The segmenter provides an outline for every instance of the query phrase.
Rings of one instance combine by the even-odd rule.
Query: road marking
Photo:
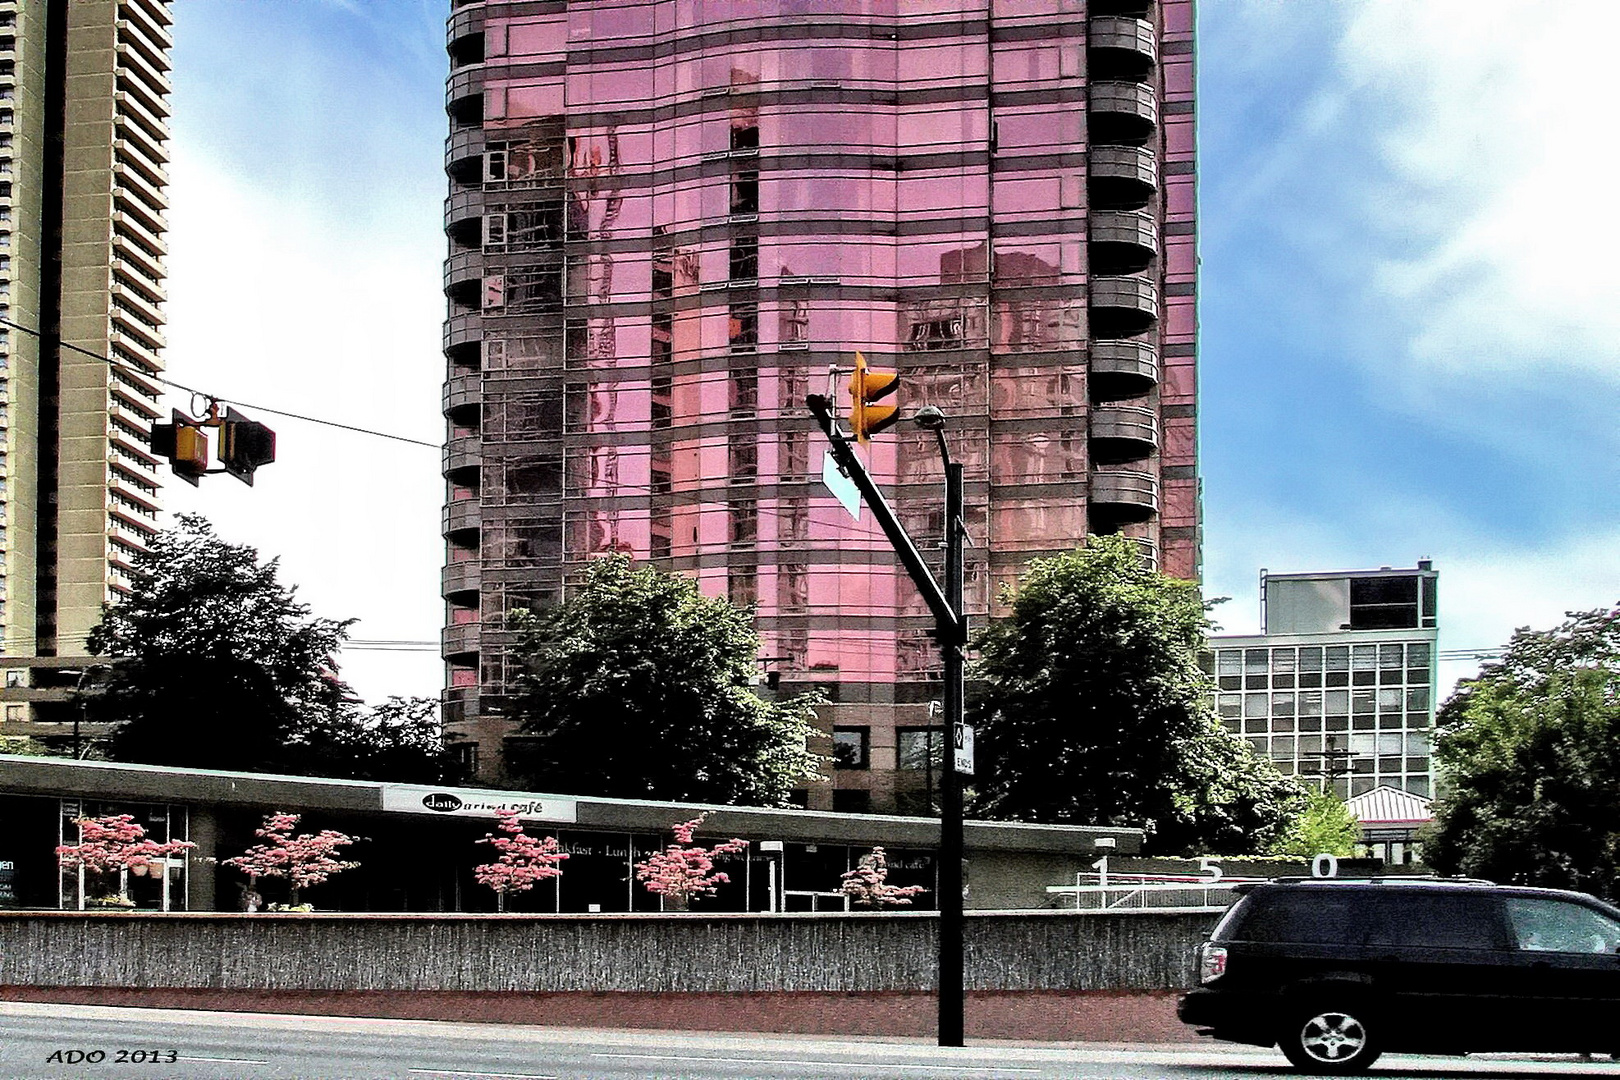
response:
[[[196,1062],[219,1063],[264,1065],[269,1064],[269,1060],[247,1059],[234,1059],[211,1057],[180,1056],[178,1060],[185,1062]]]
[[[952,1072],[957,1074],[978,1073],[1007,1073],[1042,1074],[1041,1069],[994,1066],[944,1065],[859,1061],[792,1059],[759,1059],[658,1054],[592,1053],[593,1057],[599,1058],[664,1061],[699,1062],[712,1064],[804,1066],[823,1067],[854,1066],[887,1069],[897,1069]]]
[[[477,1071],[465,1071],[410,1068],[408,1072],[413,1073],[437,1076],[477,1077],[494,1078],[498,1080],[560,1080],[559,1077],[542,1074],[523,1074]]]

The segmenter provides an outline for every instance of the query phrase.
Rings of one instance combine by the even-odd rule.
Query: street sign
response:
[[[954,770],[959,774],[970,776],[974,774],[974,727],[966,724],[955,724],[954,729]]]
[[[861,496],[856,483],[841,470],[836,462],[832,450],[825,451],[822,476],[823,482],[856,521],[860,521]]]

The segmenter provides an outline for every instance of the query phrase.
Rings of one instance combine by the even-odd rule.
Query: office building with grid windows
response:
[[[763,663],[787,694],[815,685],[829,692],[834,781],[808,793],[812,807],[926,811],[937,783],[939,664],[929,613],[869,516],[854,522],[820,483],[823,443],[803,403],[810,392],[848,399],[830,373],[862,350],[874,367],[899,371],[902,410],[937,404],[967,478],[967,606],[979,620],[1032,557],[1071,549],[1089,533],[1126,533],[1167,573],[1196,578],[1200,553],[1196,441],[1193,30],[1192,0],[552,0],[536,3],[456,1],[449,19],[447,260],[444,635],[446,727],[477,778],[500,780],[512,679],[508,613],[557,601],[573,566],[612,551],[695,577],[706,591],[755,608]],[[870,466],[921,548],[936,555],[943,528],[942,469],[932,435],[902,423],[872,444]]]
[[[1436,703],[1437,573],[1426,560],[1414,568],[1332,573],[1262,574],[1262,635],[1220,636],[1211,640],[1217,709],[1224,727],[1236,737],[1245,738],[1285,774],[1296,775],[1349,799],[1382,785],[1429,798],[1434,795],[1435,775],[1431,750]]]
[[[171,10],[169,0],[0,0],[0,315],[26,329],[0,328],[0,656],[4,732],[64,741],[76,708],[67,701],[86,663],[86,637],[106,603],[127,589],[132,561],[156,532],[159,482],[149,444],[163,367]]]

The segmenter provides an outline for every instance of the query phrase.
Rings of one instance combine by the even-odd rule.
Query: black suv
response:
[[[1177,1011],[1182,1020],[1217,1038],[1280,1048],[1298,1068],[1323,1074],[1364,1071],[1383,1051],[1454,1053],[1490,1051],[1620,1052],[1620,910],[1585,894],[1467,882],[1385,879],[1372,881],[1283,881],[1254,886],[1245,892],[1198,950],[1199,987],[1182,996]]]

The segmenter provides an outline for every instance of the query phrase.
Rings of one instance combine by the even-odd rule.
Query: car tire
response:
[[[1375,1015],[1361,999],[1319,999],[1306,1007],[1293,1009],[1279,1034],[1279,1045],[1290,1062],[1302,1072],[1329,1075],[1359,1074],[1369,1068],[1382,1052],[1379,1038],[1381,1029]]]

